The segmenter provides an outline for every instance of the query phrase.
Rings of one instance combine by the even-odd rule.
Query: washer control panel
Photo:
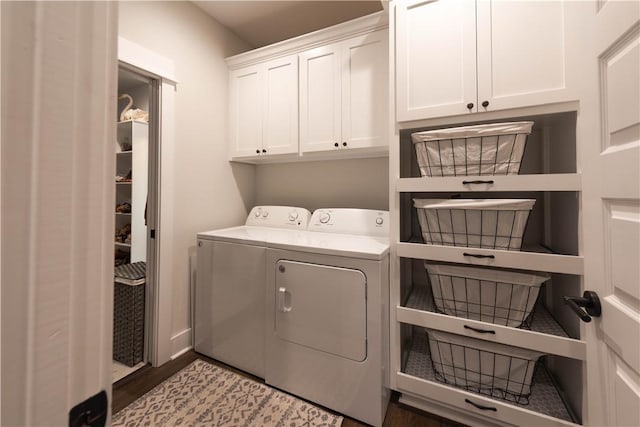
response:
[[[389,232],[389,215],[388,211],[381,211],[365,209],[335,208],[325,208],[314,211],[308,226],[309,231],[327,232],[360,235],[388,237]]]
[[[245,225],[281,228],[286,228],[306,230],[309,220],[311,216],[311,212],[304,208],[285,206],[255,206],[248,215]]]

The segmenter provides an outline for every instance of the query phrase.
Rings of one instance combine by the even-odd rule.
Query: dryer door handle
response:
[[[278,292],[277,301],[278,299],[277,306],[278,310],[282,312],[291,312],[291,294],[287,291],[285,287],[279,287]]]

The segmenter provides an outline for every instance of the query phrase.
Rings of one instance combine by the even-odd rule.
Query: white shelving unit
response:
[[[417,407],[474,425],[573,425],[582,419],[583,382],[582,373],[587,354],[586,342],[581,339],[579,319],[563,304],[562,295],[580,295],[584,263],[580,251],[581,244],[579,235],[581,182],[576,160],[576,112],[548,113],[529,116],[505,116],[490,122],[531,120],[535,122],[533,133],[529,136],[520,175],[496,176],[421,177],[411,137],[412,132],[459,125],[431,126],[410,122],[398,124],[397,149],[390,158],[397,163],[391,169],[397,178],[392,186],[396,203],[391,218],[396,238],[392,242],[391,293],[392,321],[391,387],[402,393],[401,401]],[[453,263],[460,265],[496,267],[550,273],[552,278],[542,288],[529,328],[516,328],[447,315],[436,311],[423,260]],[[437,379],[430,356],[425,327],[468,337],[542,352],[546,355],[538,362],[531,393],[525,405],[452,386]],[[536,198],[536,204],[530,215],[521,251],[512,251],[429,245],[423,242],[412,198]],[[484,181],[482,184],[465,184],[461,181]],[[477,259],[468,253],[487,257]]]
[[[116,176],[123,177],[130,177],[125,181],[116,181],[116,206],[128,202],[131,206],[131,212],[124,213],[115,211],[115,234],[129,223],[131,227],[131,234],[130,243],[115,241],[115,248],[129,252],[131,263],[139,261],[146,261],[146,228],[144,215],[147,198],[148,165],[148,126],[147,122],[132,121],[118,122],[117,129],[116,160]]]

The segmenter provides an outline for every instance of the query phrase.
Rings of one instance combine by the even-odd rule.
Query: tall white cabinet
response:
[[[640,104],[630,98],[638,99],[640,6],[635,2],[454,2],[395,1],[392,8],[390,45],[395,45],[395,110],[390,114],[396,125],[390,148],[391,284],[391,387],[402,393],[401,402],[471,425],[503,426],[580,425],[637,425],[640,421],[640,370],[638,354],[640,330],[638,295],[640,272],[634,262],[633,275],[620,260],[640,257],[640,190],[636,182],[640,165]],[[425,261],[494,269],[542,272],[552,277],[543,287],[530,324],[517,328],[443,314],[435,308],[430,282],[424,268]],[[421,177],[411,137],[413,132],[473,124],[533,120],[534,124],[518,176]],[[521,252],[424,244],[412,198],[525,198],[537,200],[527,225]],[[424,327],[490,343],[499,343],[542,353],[528,399],[516,402],[445,383],[435,373]],[[565,304],[563,296],[580,297],[584,291],[598,291],[603,313],[586,324]]]
[[[575,54],[567,45],[572,43],[572,34],[566,31],[567,5],[560,1],[537,2],[529,1],[452,1],[440,0],[432,1],[413,0],[397,3],[397,60],[402,66],[397,69],[397,120],[402,121],[523,107],[576,100],[575,86],[569,76],[577,72]]]

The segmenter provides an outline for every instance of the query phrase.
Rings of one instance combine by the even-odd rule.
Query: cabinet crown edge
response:
[[[356,36],[388,28],[389,13],[385,10],[378,12],[325,28],[266,46],[225,58],[229,69],[233,70],[280,57],[299,53],[306,50]]]

